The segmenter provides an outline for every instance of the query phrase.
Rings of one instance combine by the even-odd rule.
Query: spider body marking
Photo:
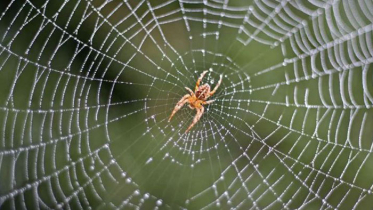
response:
[[[220,79],[218,83],[212,91],[209,85],[210,84],[206,84],[200,85],[200,84],[203,78],[208,71],[206,70],[201,74],[196,83],[195,89],[194,93],[190,88],[186,87],[185,87],[189,92],[191,94],[187,94],[182,97],[176,105],[168,121],[169,122],[176,113],[176,112],[182,108],[185,103],[186,103],[190,104],[188,105],[190,109],[196,109],[197,112],[194,118],[192,123],[185,132],[186,133],[199,121],[204,112],[204,108],[203,105],[210,104],[214,102],[214,100],[205,101],[214,94],[220,85],[222,81],[222,75],[220,75]]]

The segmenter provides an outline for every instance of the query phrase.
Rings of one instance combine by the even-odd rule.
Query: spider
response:
[[[204,112],[204,108],[203,105],[210,104],[214,102],[214,100],[205,101],[214,94],[220,85],[222,81],[222,76],[224,75],[220,75],[220,80],[212,91],[210,91],[210,87],[209,84],[204,84],[200,86],[200,84],[203,78],[208,71],[206,69],[200,76],[196,82],[195,91],[193,92],[190,88],[186,87],[185,88],[191,93],[185,95],[179,100],[171,114],[168,121],[169,122],[176,112],[182,108],[184,104],[188,102],[189,104],[189,108],[192,109],[196,109],[197,113],[194,118],[192,123],[185,132],[186,133],[199,121]]]

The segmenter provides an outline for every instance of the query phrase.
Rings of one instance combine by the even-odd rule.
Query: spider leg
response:
[[[205,70],[200,76],[197,81],[196,84],[195,89],[195,93],[197,91],[200,84],[203,78],[208,71],[209,70]]]
[[[195,95],[194,94],[194,93],[190,88],[186,87],[184,88],[189,91],[191,96]]]
[[[202,105],[201,108],[197,108],[196,111],[197,109],[197,113],[194,118],[192,123],[185,132],[186,133],[199,121],[204,112],[204,108]]]
[[[221,73],[220,78],[217,84],[214,89],[210,92],[209,96],[211,96],[216,92],[218,88],[221,84],[223,76]]]
[[[169,123],[171,119],[178,110],[180,110],[185,103],[188,102],[188,98],[191,96],[188,94],[187,94],[183,96],[176,105],[173,111],[172,112],[171,116],[170,116],[168,121]]]
[[[214,102],[216,100],[211,100],[203,102],[203,104],[210,104]]]

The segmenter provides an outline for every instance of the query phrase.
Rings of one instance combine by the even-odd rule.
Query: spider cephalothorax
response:
[[[203,78],[208,71],[206,70],[201,74],[196,83],[195,89],[194,93],[190,88],[186,87],[185,87],[190,93],[183,96],[176,105],[168,121],[170,122],[171,119],[177,111],[181,109],[184,104],[188,102],[189,104],[189,108],[197,110],[197,114],[194,118],[192,123],[185,132],[185,133],[189,131],[199,120],[204,112],[204,108],[203,105],[212,103],[214,100],[205,101],[214,94],[220,85],[222,81],[222,75],[220,75],[220,79],[218,83],[212,91],[210,91],[210,87],[208,84],[204,84],[200,86],[200,84]]]

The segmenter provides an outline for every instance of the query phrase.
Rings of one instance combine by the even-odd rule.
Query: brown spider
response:
[[[210,91],[210,87],[209,84],[204,84],[200,86],[200,84],[203,78],[208,71],[206,70],[201,74],[196,83],[195,89],[194,93],[190,88],[186,87],[185,87],[190,93],[183,96],[176,105],[168,121],[169,122],[176,112],[182,108],[184,104],[188,102],[189,104],[189,108],[192,109],[196,109],[197,113],[194,118],[192,123],[185,132],[186,133],[199,121],[201,117],[204,112],[204,108],[203,105],[210,104],[214,102],[214,100],[205,101],[214,94],[220,85],[222,81],[222,75],[220,75],[220,80],[212,91]]]

